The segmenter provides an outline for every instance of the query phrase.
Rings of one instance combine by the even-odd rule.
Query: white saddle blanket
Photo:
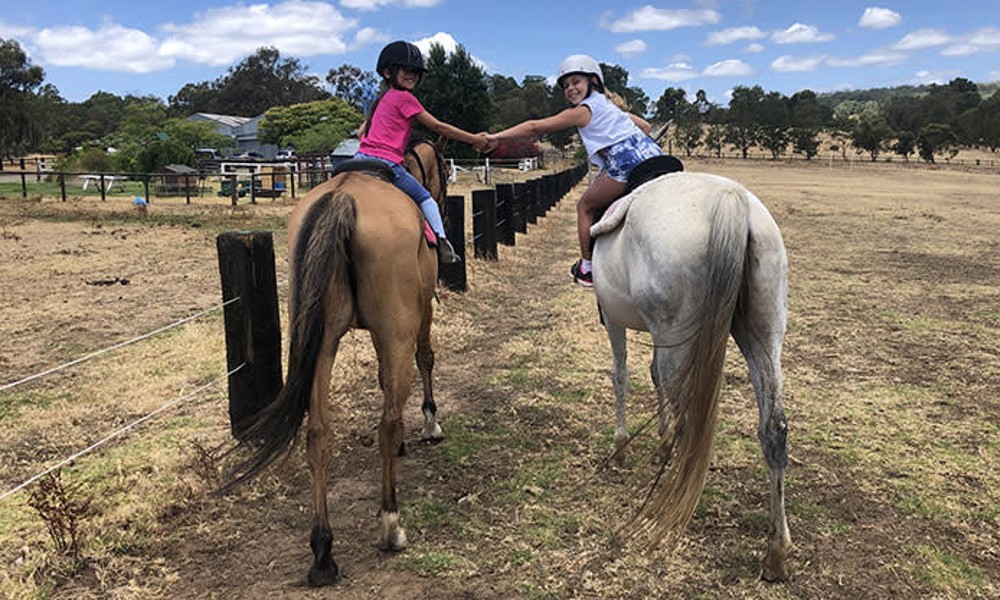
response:
[[[603,234],[611,232],[621,224],[634,198],[634,194],[629,194],[616,200],[609,206],[600,220],[591,226],[589,234],[593,237],[597,237]]]

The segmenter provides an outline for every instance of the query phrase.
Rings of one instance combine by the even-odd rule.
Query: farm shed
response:
[[[153,174],[157,182],[154,190],[155,194],[162,196],[197,194],[199,190],[200,177],[197,170],[186,165],[173,164],[164,166],[161,171]]]

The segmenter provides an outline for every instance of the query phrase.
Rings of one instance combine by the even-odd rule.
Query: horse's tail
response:
[[[344,298],[331,298],[341,311],[354,311],[354,304],[348,265],[348,245],[355,229],[356,217],[354,198],[345,192],[333,191],[319,198],[304,216],[294,248],[293,271],[290,275],[291,301],[288,370],[285,383],[275,399],[250,418],[244,439],[236,448],[250,446],[252,454],[232,470],[230,480],[223,489],[229,488],[253,477],[275,460],[292,449],[299,429],[308,410],[318,359],[325,330],[326,295],[334,277],[342,281],[335,288],[344,290]],[[348,315],[343,320],[345,329],[351,323]]]
[[[735,189],[728,189],[717,194],[710,212],[711,225],[708,243],[708,284],[695,322],[691,324],[690,348],[666,394],[676,408],[669,430],[661,438],[660,455],[663,460],[654,485],[634,525],[648,533],[654,546],[664,540],[675,541],[691,520],[704,486],[711,459],[726,349],[733,313],[745,286],[745,272],[749,230],[747,197]]]

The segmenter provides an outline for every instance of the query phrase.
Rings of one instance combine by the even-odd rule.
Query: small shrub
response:
[[[78,485],[64,485],[61,479],[61,471],[56,471],[39,480],[37,487],[31,492],[27,504],[37,512],[45,524],[57,551],[62,555],[79,562],[82,544],[82,522],[93,514],[91,498],[83,498]]]

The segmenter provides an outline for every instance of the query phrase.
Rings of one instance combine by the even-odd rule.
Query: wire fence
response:
[[[59,461],[8,490],[0,494],[0,501],[24,489],[41,478],[84,456],[93,452],[115,439],[171,408],[228,379],[243,368],[246,364],[240,364],[222,375],[182,396],[166,402],[155,410],[119,428],[79,451]],[[113,351],[142,341],[195,320],[213,312],[223,309],[228,305],[239,302],[242,298],[236,297],[213,307],[203,310],[184,318],[149,332],[88,354],[79,358],[46,370],[0,386],[0,394],[19,386],[67,369]]]

